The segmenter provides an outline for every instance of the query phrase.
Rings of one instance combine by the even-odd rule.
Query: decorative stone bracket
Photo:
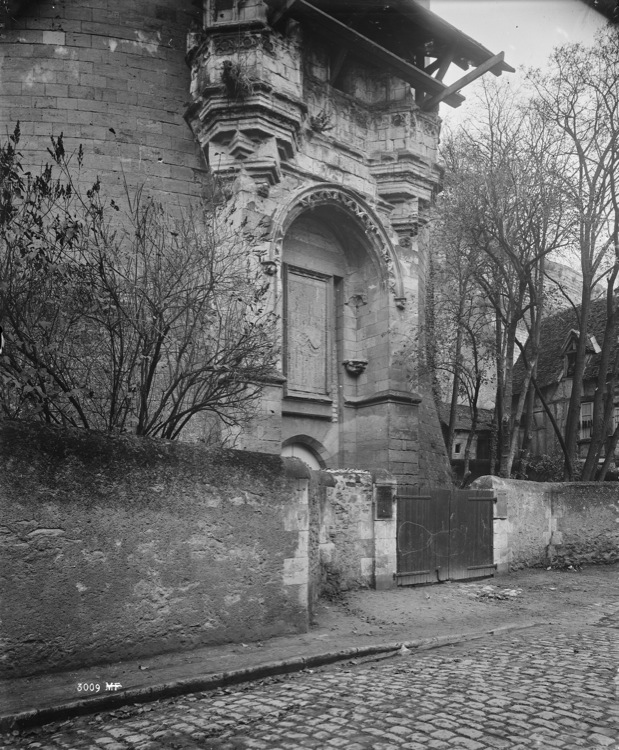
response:
[[[269,276],[274,276],[277,272],[277,262],[273,260],[262,260],[261,263],[264,273]]]
[[[364,372],[368,364],[368,361],[363,359],[351,359],[343,361],[343,363],[348,373],[353,377],[357,377]]]

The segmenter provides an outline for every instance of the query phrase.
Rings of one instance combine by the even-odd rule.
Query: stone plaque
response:
[[[330,281],[329,277],[320,277],[289,268],[287,276],[286,301],[286,364],[287,390],[291,391],[317,395],[328,395],[328,346],[327,329]]]

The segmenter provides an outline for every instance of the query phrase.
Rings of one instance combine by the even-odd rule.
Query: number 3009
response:
[[[77,692],[93,692],[97,693],[100,692],[101,685],[97,683],[78,683],[77,688]]]

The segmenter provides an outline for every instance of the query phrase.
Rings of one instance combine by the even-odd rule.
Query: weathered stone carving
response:
[[[342,204],[357,217],[363,225],[366,231],[379,238],[381,233],[379,228],[369,215],[358,202],[348,195],[336,189],[325,189],[323,190],[318,190],[300,199],[300,204],[309,208],[321,203],[330,202],[336,202]]]
[[[333,129],[334,125],[332,123],[330,115],[328,114],[326,110],[322,109],[318,114],[309,118],[310,128],[314,131],[319,133],[328,131]]]
[[[246,33],[242,35],[232,35],[218,36],[214,38],[214,51],[219,54],[230,54],[257,49],[262,49],[268,52],[273,52],[274,47],[269,34],[265,32],[259,33]]]
[[[357,309],[362,306],[367,304],[367,299],[365,295],[361,294],[353,294],[350,298],[345,304],[353,307],[353,306]]]
[[[300,195],[285,208],[284,215],[288,217],[299,214],[294,208],[311,209],[321,205],[335,204],[343,207],[352,218],[356,219],[370,240],[375,252],[383,265],[389,288],[395,298],[401,295],[401,283],[396,274],[392,249],[383,231],[377,222],[359,200],[355,199],[349,192],[334,186],[316,188]],[[283,222],[275,220],[276,232],[271,244],[271,253],[273,257],[281,257],[281,250],[284,234]]]
[[[262,260],[261,263],[264,273],[270,276],[274,276],[277,272],[277,262],[273,260]]]
[[[353,377],[357,377],[365,371],[368,365],[368,361],[363,359],[350,359],[342,362],[347,372]]]

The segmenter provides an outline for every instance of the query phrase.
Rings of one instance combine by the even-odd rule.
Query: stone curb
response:
[[[448,636],[440,636],[412,641],[401,641],[350,648],[303,657],[272,661],[253,667],[214,673],[204,677],[185,679],[143,688],[129,688],[119,693],[97,696],[33,710],[4,715],[0,715],[0,732],[36,726],[77,716],[115,709],[130,703],[144,703],[182,695],[210,690],[278,675],[301,671],[306,668],[317,667],[348,659],[391,653],[393,657],[403,646],[412,651],[422,651],[482,638],[504,632],[535,627],[540,622],[526,622],[506,625],[487,630]]]

